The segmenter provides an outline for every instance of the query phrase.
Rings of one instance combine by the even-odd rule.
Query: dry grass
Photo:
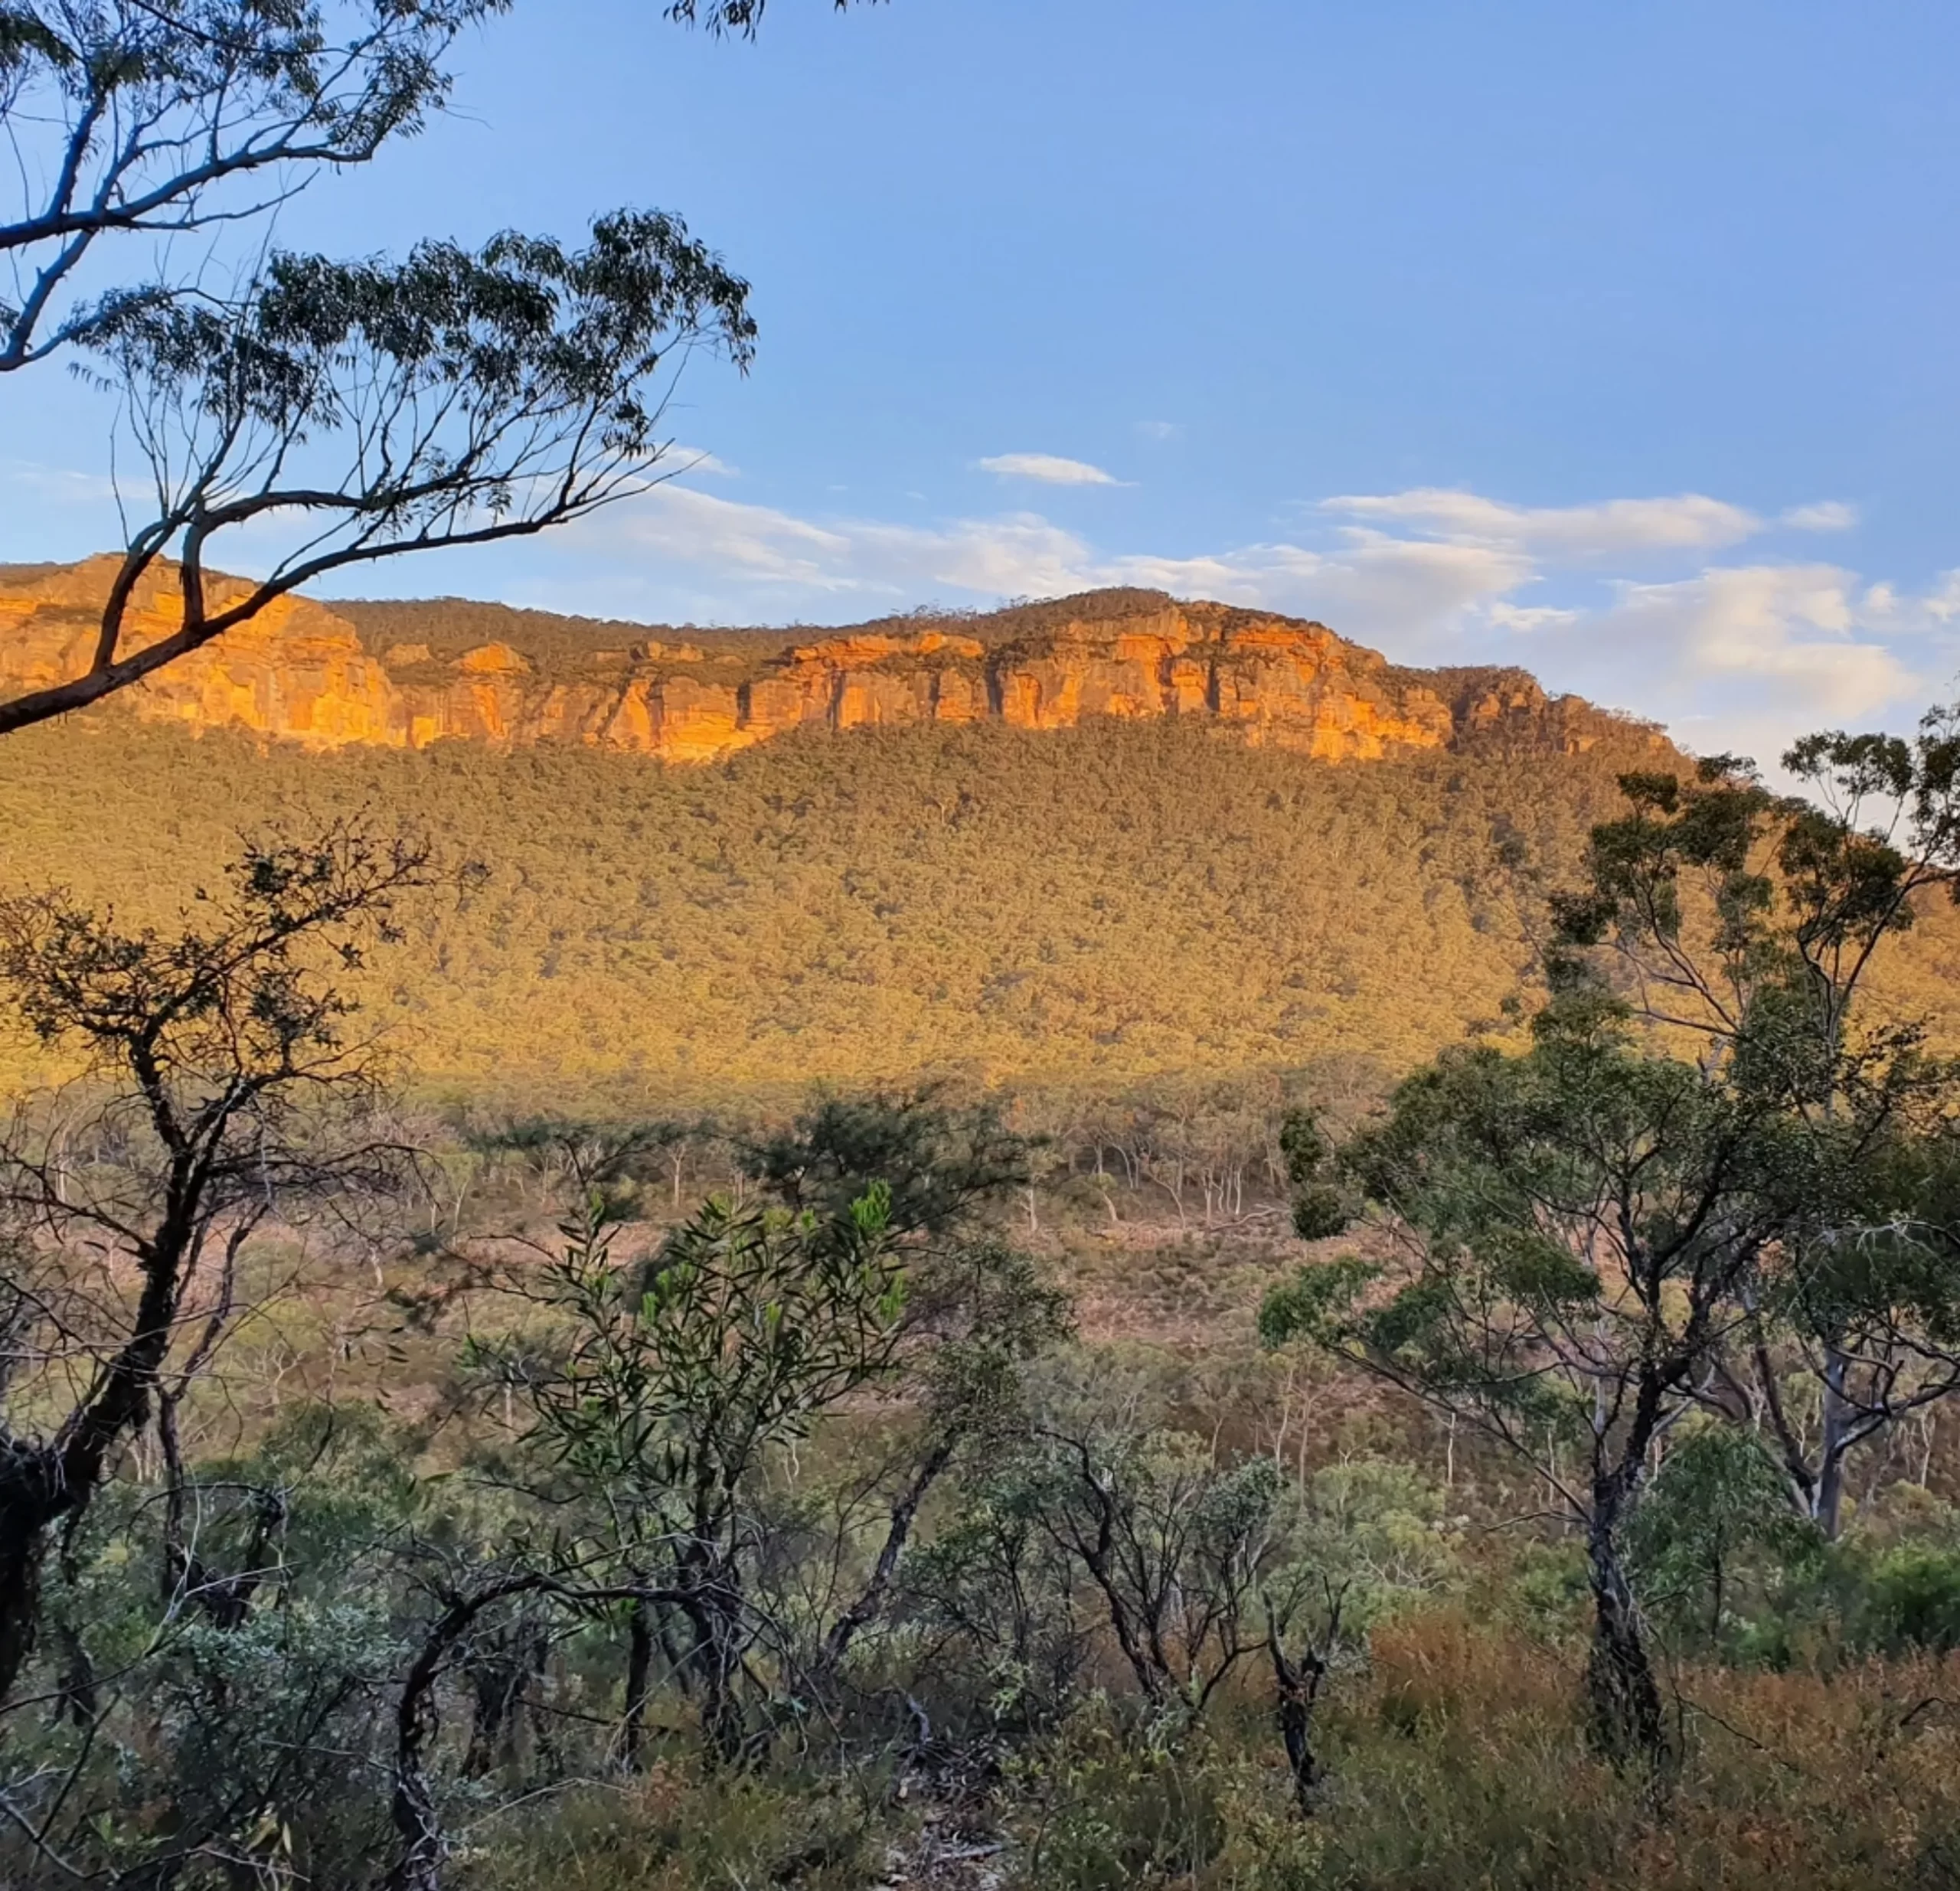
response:
[[[1614,1770],[1588,1752],[1576,1716],[1577,1652],[1446,1612],[1402,1621],[1377,1635],[1369,1679],[1338,1714],[1338,1778],[1325,1817],[1322,1882],[1364,1891],[1458,1891],[1511,1886],[1592,1891],[1880,1891],[1880,1887],[1960,1886],[1960,1721],[1942,1703],[1960,1700],[1960,1670],[1952,1660],[1865,1664],[1827,1676],[1687,1667],[1672,1675],[1679,1771],[1666,1785]]]

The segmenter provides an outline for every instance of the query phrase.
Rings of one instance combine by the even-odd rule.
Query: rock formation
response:
[[[684,644],[644,640],[621,649],[558,642],[548,662],[496,640],[443,654],[435,640],[393,639],[372,650],[351,618],[311,599],[287,598],[119,699],[138,716],[205,729],[232,727],[322,749],[358,743],[420,747],[446,739],[506,744],[576,741],[684,763],[711,760],[799,728],[993,720],[1034,730],[1066,728],[1094,718],[1193,718],[1247,740],[1331,759],[1372,759],[1412,750],[1502,747],[1576,753],[1603,740],[1656,746],[1659,733],[1570,697],[1552,699],[1522,670],[1404,670],[1318,624],[1148,593],[1096,593],[947,628],[867,628],[793,644],[758,661],[752,636],[697,632]],[[70,567],[0,567],[0,687],[10,694],[77,674],[85,667],[116,560],[100,557]],[[172,570],[161,568],[139,586],[124,635],[127,649],[168,634],[181,622]],[[207,590],[215,602],[234,593],[236,581],[212,578]]]

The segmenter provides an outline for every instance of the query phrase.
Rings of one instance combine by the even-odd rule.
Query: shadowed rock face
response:
[[[510,644],[492,641],[439,655],[428,642],[396,641],[374,652],[350,619],[311,599],[288,597],[124,697],[136,714],[204,730],[230,727],[322,749],[359,744],[420,747],[446,739],[509,745],[572,741],[643,753],[670,763],[706,762],[801,727],[993,720],[1035,730],[1065,728],[1096,718],[1194,717],[1245,740],[1331,759],[1367,759],[1422,750],[1511,749],[1571,753],[1599,743],[1659,746],[1660,733],[1570,697],[1552,699],[1522,670],[1408,671],[1313,622],[1134,593],[1090,595],[1039,608],[1040,628],[1015,634],[1027,612],[975,620],[972,629],[1006,632],[990,639],[941,629],[851,632],[789,645],[763,660],[717,648],[712,632],[691,642],[583,648],[544,665]],[[86,667],[116,560],[106,557],[67,567],[0,568],[0,684],[10,694],[77,674]],[[143,581],[126,622],[126,650],[169,634],[181,622],[174,570],[163,567]],[[239,592],[237,581],[215,576],[207,583],[214,605]]]

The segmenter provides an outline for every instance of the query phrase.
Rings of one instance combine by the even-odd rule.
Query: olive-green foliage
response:
[[[822,1772],[769,1776],[707,1772],[670,1759],[648,1777],[573,1788],[556,1808],[525,1803],[493,1821],[452,1874],[458,1891],[691,1891],[792,1884],[808,1891],[857,1891],[877,1880],[882,1844],[896,1834],[890,1808]]]
[[[1863,1625],[1866,1640],[1884,1651],[1895,1654],[1919,1648],[1945,1654],[1960,1647],[1960,1550],[1935,1544],[1910,1543],[1896,1546],[1877,1556],[1870,1571]]]
[[[435,1488],[416,1478],[401,1436],[371,1410],[296,1408],[254,1451],[198,1466],[186,1494],[185,1506],[206,1582],[158,1587],[167,1568],[157,1493],[132,1484],[115,1487],[62,1545],[46,1599],[42,1664],[19,1691],[6,1718],[11,1797],[32,1815],[55,1854],[112,1884],[165,1881],[227,1856],[266,1882],[361,1883],[388,1843],[386,1795],[377,1788],[376,1761],[386,1749],[387,1730],[407,1626],[417,1610],[413,1564],[400,1553],[416,1524],[429,1520]],[[47,1857],[22,1851],[0,1860],[9,1882],[38,1883]],[[17,1697],[41,1693],[54,1707],[35,1712]],[[467,1514],[458,1511],[448,1528],[468,1530]]]
[[[1809,1433],[1791,1423],[1769,1349],[1757,1343],[1739,1355],[1740,1375],[1798,1502],[1831,1538],[1841,1530],[1846,1465],[1908,1416],[1950,1395],[1960,1378],[1951,1336],[1960,1328],[1948,1205],[1960,1063],[1932,1053],[1931,1021],[1886,1001],[1873,977],[1927,915],[1951,909],[1960,892],[1960,708],[1934,707],[1913,739],[1827,731],[1800,740],[1782,759],[1806,794],[1772,795],[1746,762],[1710,757],[1690,779],[1655,770],[1622,777],[1626,810],[1593,830],[1581,887],[1556,895],[1547,972],[1555,1001],[1544,1017],[1632,1020],[1704,1072],[1732,1106],[1762,1122],[1730,1163],[1774,1217],[1775,1264],[1753,1287],[1748,1318],[1759,1342],[1763,1316],[1785,1321],[1822,1388],[1818,1422]]]
[[[769,1451],[804,1435],[826,1409],[889,1370],[903,1337],[908,1285],[901,1258],[888,1238],[889,1192],[876,1183],[835,1223],[712,1200],[675,1230],[642,1267],[620,1265],[610,1252],[614,1220],[597,1201],[564,1227],[564,1254],[525,1282],[523,1295],[554,1321],[537,1339],[471,1343],[469,1361],[477,1372],[523,1393],[530,1443],[553,1475],[539,1486],[588,1495],[629,1557],[643,1540],[665,1545],[688,1531],[720,1542],[740,1491]]]
[[[1643,1050],[1615,1029],[1548,1030],[1525,1055],[1510,1057],[1488,1046],[1456,1049],[1399,1086],[1387,1116],[1348,1146],[1344,1160],[1372,1197],[1398,1214],[1420,1238],[1416,1262],[1389,1298],[1357,1309],[1355,1298],[1376,1271],[1349,1258],[1322,1264],[1269,1296],[1261,1319],[1270,1341],[1304,1333],[1370,1358],[1382,1370],[1446,1401],[1460,1401],[1519,1445],[1551,1426],[1585,1434],[1593,1425],[1596,1386],[1651,1375],[1662,1408],[1681,1403],[1681,1377],[1705,1355],[1719,1318],[1778,1230],[1777,1204],[1762,1194],[1781,1153],[1772,1123],[1738,1106],[1693,1065]]]
[[[1818,1561],[1823,1543],[1813,1524],[1793,1514],[1788,1483],[1754,1432],[1727,1424],[1698,1425],[1673,1442],[1644,1497],[1629,1531],[1630,1559],[1642,1603],[1658,1616],[1712,1642],[1720,1641],[1731,1613],[1767,1600],[1773,1605],[1783,1578]]]
[[[1494,837],[1518,832],[1549,870],[1572,862],[1615,793],[1606,759],[1447,757],[1335,766],[1176,727],[1102,723],[1058,733],[939,727],[786,736],[710,767],[668,769],[642,758],[550,746],[507,753],[456,743],[414,753],[359,750],[318,756],[104,718],[8,739],[0,756],[1,871],[15,886],[67,882],[86,900],[113,897],[130,918],[168,918],[235,848],[237,831],[274,814],[375,808],[488,870],[482,887],[416,916],[403,949],[377,960],[364,985],[368,1014],[426,1078],[516,1096],[550,1089],[589,1112],[594,1089],[694,1092],[906,1076],[928,1068],[1106,1083],[1153,1071],[1295,1066],[1341,1052],[1404,1068],[1499,1011],[1528,957],[1508,880],[1493,867]]]
[[[1132,1885],[1195,1880],[1217,1860],[1230,1834],[1217,1759],[1203,1740],[1178,1746],[1135,1741],[1117,1716],[1091,1707],[1042,1748],[1025,1767],[1029,1796],[1046,1801],[1048,1814],[1033,1836],[1021,1872],[1026,1885],[1069,1891],[1124,1891]]]
[[[991,1101],[963,1107],[930,1090],[907,1095],[822,1096],[784,1127],[745,1138],[737,1155],[743,1171],[793,1209],[835,1218],[841,1216],[874,1185],[883,1190],[887,1226],[895,1237],[944,1235],[982,1204],[1031,1180],[1031,1148],[1026,1138],[1006,1128]]]

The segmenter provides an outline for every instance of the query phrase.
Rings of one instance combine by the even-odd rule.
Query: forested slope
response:
[[[426,1079],[520,1091],[595,1083],[694,1094],[955,1068],[975,1076],[1104,1083],[1152,1071],[1289,1067],[1334,1053],[1363,1053],[1399,1069],[1497,1014],[1530,955],[1496,844],[1511,833],[1556,877],[1615,799],[1612,757],[1425,756],[1355,766],[1241,746],[1184,725],[1106,723],[1040,734],[990,726],[805,733],[697,771],[663,771],[638,758],[564,746],[503,753],[456,742],[416,753],[355,748],[325,756],[108,719],[62,724],[0,744],[0,827],[10,887],[59,882],[131,913],[168,917],[214,871],[241,828],[355,812],[427,831],[452,858],[484,864],[480,888],[426,904],[409,938],[367,975],[368,1008]],[[1960,983],[1953,926],[1939,914],[1906,955],[1907,1001],[1937,1009]],[[31,1054],[13,1047],[7,1069],[21,1075]]]

